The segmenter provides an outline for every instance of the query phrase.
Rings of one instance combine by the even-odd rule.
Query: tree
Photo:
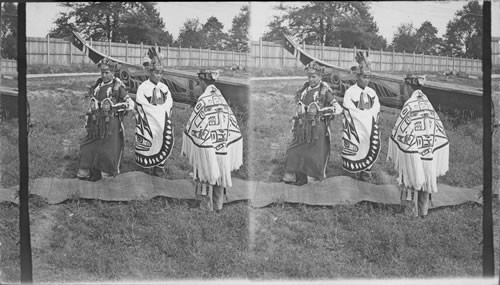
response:
[[[192,19],[187,19],[180,31],[178,38],[174,45],[176,46],[189,47],[198,48],[202,47],[205,39],[201,30],[201,26],[200,22],[198,18]]]
[[[2,58],[17,59],[17,37],[18,33],[17,24],[17,4],[10,2],[1,3],[1,28],[0,32],[1,44],[1,53],[0,55]]]
[[[404,52],[402,51],[411,52],[415,52],[419,43],[416,33],[417,33],[412,23],[403,23],[398,27],[396,32],[394,35],[393,40],[390,46],[393,49],[397,52]]]
[[[201,31],[204,37],[203,48],[210,49],[218,49],[223,50],[228,44],[228,35],[223,32],[224,25],[215,17],[211,16],[213,17],[208,18],[206,23],[202,26]]]
[[[114,42],[123,41],[127,40],[132,43],[138,43],[143,42],[147,44],[167,44],[172,41],[172,37],[165,29],[165,25],[158,12],[155,7],[156,3],[146,2],[63,2],[59,6],[69,8],[69,12],[61,12],[55,21],[56,27],[49,32],[50,37],[66,37],[71,36],[72,31],[76,30],[85,36],[96,40],[105,41],[110,40]]]
[[[269,31],[264,34],[261,40],[274,42],[277,41],[282,41],[284,35],[291,35],[291,32],[285,22],[286,21],[286,17],[282,16],[273,16],[273,20],[268,24],[269,30]],[[274,9],[282,12],[285,13],[287,9],[283,5],[282,1],[279,6],[275,6]]]
[[[378,35],[378,28],[372,16],[369,11],[370,8],[368,4],[363,2],[341,2],[311,1],[300,7],[284,7],[281,5],[274,8],[283,11],[285,14],[281,16],[275,16],[274,20],[268,25],[270,31],[263,36],[267,40],[278,40],[284,34],[293,35],[307,44],[323,44],[332,46],[341,45],[345,47],[353,47],[381,49],[386,47],[386,41],[382,36]]]
[[[232,27],[229,32],[229,37],[230,47],[237,50],[241,52],[248,52],[249,49],[248,44],[249,38],[248,34],[249,24],[249,20],[250,14],[248,5],[243,5],[240,10],[240,13],[233,18],[232,23]]]
[[[137,11],[132,11],[124,16],[123,23],[118,29],[119,39],[121,41],[127,40],[133,43],[138,43],[143,42],[147,44],[172,45],[173,41],[173,36],[169,32],[165,30],[165,24],[159,13],[156,9],[154,3],[145,2],[140,4],[144,6]]]
[[[414,52],[420,53],[424,53],[434,55],[438,55],[440,51],[441,39],[437,36],[437,32],[438,32],[437,28],[433,26],[431,22],[425,21],[416,32],[415,36],[416,36],[418,44]]]
[[[472,57],[482,59],[482,36],[483,32],[482,25],[482,7],[478,1],[471,1],[464,5],[462,9],[456,12],[454,18],[448,22],[446,32],[444,36],[443,47],[443,51],[450,55]]]

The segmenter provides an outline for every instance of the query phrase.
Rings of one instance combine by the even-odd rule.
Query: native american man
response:
[[[407,76],[405,80],[407,87],[411,87],[410,96],[405,103],[392,132],[388,145],[388,153],[387,160],[392,159],[399,175],[398,179],[401,189],[401,202],[405,207],[406,214],[416,217],[420,216],[424,217],[428,214],[428,210],[432,193],[437,192],[437,177],[445,174],[448,170],[449,144],[443,125],[433,107],[424,93],[420,90],[425,82],[425,76]]]
[[[120,164],[124,147],[123,119],[125,114],[123,111],[134,109],[134,102],[128,95],[123,84],[120,79],[114,77],[114,72],[116,68],[116,64],[105,58],[97,64],[101,71],[101,76],[90,90],[90,107],[87,113],[86,126],[87,134],[80,146],[80,154],[79,169],[77,174],[77,178],[84,179],[98,180],[100,175],[103,179],[110,176],[117,176],[120,172]]]
[[[161,72],[164,70],[161,62],[161,49],[158,47],[151,47],[148,51],[148,61],[142,63],[150,78],[145,81],[138,87],[136,97],[136,108],[135,155],[136,164],[142,167],[150,170],[152,175],[159,176],[164,175],[164,169],[166,161],[173,147],[174,139],[173,129],[171,121],[171,112],[173,105],[173,100],[169,88],[161,80]]]
[[[305,67],[308,77],[308,81],[297,91],[295,99],[296,105],[296,111],[293,120],[293,125],[292,129],[293,137],[287,148],[286,154],[285,173],[283,178],[283,182],[300,185],[321,180],[326,177],[326,168],[330,153],[330,132],[329,125],[333,115],[340,114],[341,110],[341,106],[337,103],[333,92],[329,85],[321,80],[325,69],[313,61]]]
[[[199,97],[183,134],[182,147],[182,154],[186,155],[193,168],[193,178],[196,184],[195,191],[197,197],[201,198],[200,209],[206,211],[220,211],[223,206],[223,199],[226,189],[232,186],[231,171],[236,170],[242,165],[243,155],[243,142],[241,132],[235,117],[230,107],[219,90],[213,85],[218,76],[218,72],[207,70],[201,70],[198,74],[200,85],[204,93]]]
[[[356,73],[356,83],[347,89],[344,96],[343,107],[343,124],[344,126],[342,139],[343,143],[342,159],[343,169],[351,173],[359,173],[359,179],[366,181],[371,179],[371,169],[378,157],[380,150],[380,135],[378,127],[378,120],[380,109],[380,105],[378,97],[375,91],[368,86],[371,74],[369,59],[361,52],[357,52],[356,59],[358,65],[351,68],[352,72]]]

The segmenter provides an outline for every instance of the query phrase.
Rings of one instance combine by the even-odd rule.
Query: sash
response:
[[[417,90],[412,95],[409,100],[406,101],[393,129],[389,141],[387,160],[392,159],[399,174],[398,180],[399,184],[403,184],[407,187],[432,193],[437,192],[437,177],[443,175],[447,172],[449,165],[449,143],[442,123],[430,102],[423,92]]]
[[[199,98],[183,133],[182,147],[181,154],[186,155],[193,168],[194,176],[195,180],[212,185],[216,185],[226,187],[232,187],[231,175],[231,171],[236,170],[242,165],[243,157],[243,142],[241,132],[233,112],[220,92],[215,86],[210,85]]]

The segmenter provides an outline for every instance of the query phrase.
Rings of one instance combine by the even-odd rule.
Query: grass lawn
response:
[[[41,197],[31,196],[30,207],[34,277],[36,282],[229,278],[274,279],[291,278],[295,279],[472,277],[481,275],[482,206],[471,203],[432,210],[426,219],[411,219],[399,213],[401,207],[364,202],[353,205],[323,207],[278,203],[262,208],[253,209],[244,201],[227,204],[221,213],[207,214],[190,210],[197,207],[196,201],[157,197],[148,201],[108,202],[89,200],[72,200],[56,205],[48,205]],[[78,159],[78,139],[83,133],[84,93],[90,81],[70,78],[28,82],[28,96],[34,125],[29,138],[30,160],[30,177],[75,177]],[[250,120],[245,120],[244,114],[238,114],[247,146],[244,167],[234,175],[247,180],[278,181],[282,173],[286,143],[289,138],[291,96],[302,82],[258,83],[253,88]],[[481,140],[482,136],[481,121],[460,121],[442,116],[450,142],[450,171],[440,182],[456,186],[471,187],[482,183]],[[18,206],[0,202],[0,281],[19,282]],[[2,174],[2,187],[18,184],[17,122],[10,121],[0,127]],[[180,156],[180,134],[191,112],[188,106],[176,105],[174,109],[175,147],[168,161],[167,179],[187,178],[190,169],[185,158]],[[125,121],[126,143],[122,168],[124,172],[137,170],[133,160],[133,119],[130,115]],[[336,118],[331,156],[327,176],[340,175],[339,152],[341,119]],[[376,183],[394,183],[394,173],[385,159],[384,148],[375,168]],[[384,112],[381,116],[382,141],[386,142],[395,118]],[[498,202],[494,207],[498,226]],[[497,238],[496,261],[500,257]]]

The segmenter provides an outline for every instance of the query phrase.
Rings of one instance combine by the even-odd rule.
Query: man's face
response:
[[[314,86],[313,87],[319,84],[320,80],[321,80],[321,76],[315,73],[311,74],[308,74],[308,79],[310,86]]]
[[[357,84],[360,86],[358,87],[364,88],[369,84],[370,80],[370,74],[358,74],[357,77]]]
[[[159,70],[153,70],[149,71],[149,78],[151,82],[156,83],[160,81],[161,75],[161,71]]]
[[[101,70],[101,76],[104,82],[108,82],[112,80],[113,79],[113,75],[112,71],[108,69],[103,69],[105,70]]]

